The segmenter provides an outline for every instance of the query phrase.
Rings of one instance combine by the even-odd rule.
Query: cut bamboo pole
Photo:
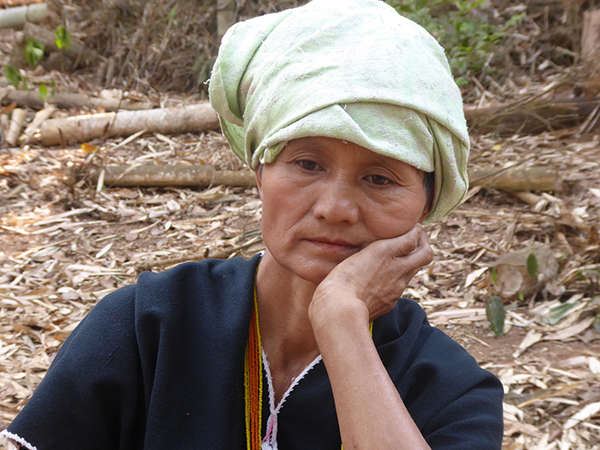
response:
[[[24,124],[27,114],[26,110],[15,108],[12,113],[11,120],[8,132],[6,138],[7,143],[12,147],[16,145],[20,134]]]
[[[48,120],[41,126],[41,144],[47,146],[83,142],[98,138],[106,138],[131,135],[142,130],[151,133],[171,134],[212,130],[219,129],[217,114],[208,103],[203,103],[184,107],[168,108],[144,111],[124,111],[116,113],[107,113]]]
[[[36,113],[32,122],[28,125],[23,133],[19,139],[19,143],[27,143],[33,138],[34,134],[44,121],[48,119],[56,110],[56,107],[50,105]]]
[[[0,10],[0,28],[20,28],[24,26],[26,22],[30,22],[39,23],[47,16],[48,10],[46,3],[39,3],[26,6],[24,6]]]
[[[6,142],[6,136],[8,131],[10,120],[7,114],[0,114],[0,143],[3,143],[2,144]]]
[[[226,32],[230,27],[236,23],[237,19],[237,0],[217,0],[217,36],[219,43]]]
[[[510,194],[516,198],[530,205],[531,206],[536,206],[542,198],[542,197],[531,192],[525,191],[511,191]]]
[[[104,184],[108,186],[142,186],[203,187],[220,184],[235,186],[256,186],[256,178],[254,172],[250,170],[232,171],[218,171],[213,166],[201,165],[149,165],[127,166],[118,166],[93,167],[90,172],[92,180],[97,183],[99,178],[103,177]],[[522,191],[526,190],[547,191],[553,191],[561,188],[561,184],[556,171],[548,168],[515,168],[500,172],[496,169],[484,168],[474,168],[469,171],[469,176],[472,186],[482,186],[509,191]]]
[[[583,29],[581,41],[582,58],[587,61],[594,59],[597,65],[597,59],[600,52],[600,10],[593,10],[583,12]]]
[[[471,188],[479,186],[507,191],[562,191],[562,179],[556,170],[548,167],[514,167],[509,169],[493,168],[473,168],[469,169],[469,180]]]
[[[256,185],[256,176],[254,172],[249,170],[234,171],[222,170],[216,170],[214,166],[202,165],[142,165],[138,166],[115,166],[93,167],[90,172],[92,180],[96,185],[100,178],[105,186],[117,186],[122,187],[126,186],[185,187],[206,187],[214,185],[240,186],[244,187]]]
[[[579,126],[599,104],[598,100],[589,100],[585,98],[557,98],[524,105],[521,101],[512,104],[494,103],[482,106],[471,104],[464,105],[464,111],[467,122],[471,130],[481,133],[497,133],[502,136],[517,134],[537,134],[542,132],[569,128]]]
[[[5,98],[8,102],[15,102],[18,106],[36,109],[42,109],[46,103],[52,104],[61,109],[82,108],[96,109],[101,108],[107,111],[130,110],[145,110],[152,109],[153,105],[147,102],[131,102],[127,100],[121,100],[112,98],[106,99],[91,97],[85,94],[76,94],[60,93],[53,95],[48,95],[44,101],[40,97],[39,92],[35,91],[25,91],[9,90]]]

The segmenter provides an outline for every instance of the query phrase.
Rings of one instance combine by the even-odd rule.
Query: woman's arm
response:
[[[330,379],[334,396],[342,440],[345,449],[404,449],[417,450],[430,448],[411,417],[378,354],[369,331],[369,323],[392,309],[410,280],[419,269],[431,261],[432,253],[422,228],[418,224],[412,231],[400,237],[374,243],[336,267],[320,285],[313,298],[309,311],[314,333]]]

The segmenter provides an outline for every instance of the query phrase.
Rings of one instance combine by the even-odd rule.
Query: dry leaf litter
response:
[[[551,165],[565,177],[565,192],[543,193],[535,205],[523,203],[507,193],[477,188],[457,211],[444,220],[426,227],[437,258],[417,276],[405,294],[421,302],[433,324],[452,335],[478,359],[481,365],[499,375],[505,386],[506,449],[600,449],[600,335],[593,323],[599,310],[600,252],[598,230],[600,211],[600,154],[596,138],[560,138],[548,133],[537,136],[507,139],[473,138],[472,165]],[[255,188],[231,188],[216,186],[204,190],[184,189],[97,188],[84,178],[74,176],[75,170],[88,164],[210,164],[232,171],[241,167],[218,133],[178,136],[142,136],[122,146],[119,139],[101,143],[92,153],[79,147],[62,149],[31,146],[0,151],[0,226],[2,243],[0,254],[0,418],[7,425],[34,391],[63,340],[95,303],[112,290],[133,282],[141,270],[164,270],[179,262],[214,257],[252,256],[263,248],[260,233],[261,205]],[[508,302],[506,335],[495,340],[486,319],[484,302],[493,291],[494,283],[490,274],[499,257],[535,244],[548,247],[558,266],[556,276],[527,297]],[[567,304],[573,306],[556,321],[558,308]]]
[[[417,275],[405,294],[421,303],[433,325],[445,331],[470,351],[484,367],[498,375],[505,387],[505,450],[600,449],[600,324],[596,318],[600,310],[600,153],[598,135],[580,135],[578,128],[529,136],[473,136],[472,166],[510,167],[548,166],[557,169],[564,182],[561,192],[535,193],[525,201],[508,193],[479,187],[471,190],[465,203],[446,219],[427,226],[436,261]],[[255,188],[232,188],[215,186],[205,189],[102,188],[85,179],[86,168],[92,164],[208,164],[233,171],[242,168],[218,132],[174,136],[150,135],[94,142],[67,148],[43,148],[35,144],[0,150],[0,429],[4,428],[28,400],[65,338],[98,300],[115,289],[134,282],[142,270],[162,271],[182,261],[254,255],[263,248],[260,233],[261,205]],[[522,274],[514,294],[497,289],[502,280],[514,281],[498,269],[502,264],[521,274],[523,267],[515,255],[539,249],[543,264],[533,280]],[[485,301],[493,294],[502,294],[508,310],[504,336],[495,339],[486,318]],[[92,82],[84,76],[70,76],[53,71],[43,75],[43,80],[52,80],[65,92],[92,92]],[[128,92],[133,99],[144,99],[163,106],[174,106],[194,101],[148,89],[147,94]],[[543,95],[545,86],[535,85],[520,94]],[[55,116],[76,114],[82,111],[58,111]]]

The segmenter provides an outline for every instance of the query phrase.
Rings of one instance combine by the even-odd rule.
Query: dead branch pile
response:
[[[283,0],[275,2],[264,0],[227,1],[221,0],[206,1],[186,0],[175,2],[168,0],[117,0],[55,1],[48,2],[60,21],[64,22],[69,30],[88,47],[107,59],[98,68],[98,80],[105,86],[118,86],[126,89],[146,92],[157,88],[181,92],[201,88],[209,76],[223,30],[237,21],[305,3],[305,0]]]

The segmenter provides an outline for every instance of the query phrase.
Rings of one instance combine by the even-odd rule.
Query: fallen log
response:
[[[7,114],[0,114],[0,144],[4,144],[6,141],[6,136],[8,132],[10,121],[10,120]]]
[[[142,186],[165,187],[206,187],[214,185],[240,186],[244,187],[256,185],[256,176],[254,172],[249,170],[234,171],[218,170],[213,166],[205,165],[153,165],[123,166],[113,165],[102,167],[92,167],[89,173],[93,183],[97,184],[99,179],[108,187]]]
[[[597,58],[600,51],[600,10],[594,10],[590,11],[585,11],[583,15],[583,30],[581,38],[581,52],[583,60],[587,62],[593,59],[595,60],[593,62],[597,64]]]
[[[514,167],[505,169],[499,168],[487,167],[474,168],[469,168],[469,181],[470,187],[483,187],[496,189],[510,192],[515,191],[562,191],[562,179],[556,170],[548,167]]]
[[[59,49],[56,44],[54,33],[27,21],[24,26],[23,30],[25,38],[33,38],[38,40],[44,44],[45,52],[61,52],[69,58],[84,67],[94,67],[100,62],[101,58],[95,51],[86,47],[82,42],[75,39],[71,39],[71,44],[69,48]]]
[[[581,46],[582,72],[584,75],[584,80],[579,83],[584,93],[588,97],[596,97],[600,92],[600,64],[599,60],[600,54],[600,10],[594,10],[590,11],[585,11],[583,15],[583,29],[581,37]]]
[[[237,8],[238,8],[236,0],[217,0],[217,14],[217,36],[218,42],[220,42],[225,33],[230,27],[236,23],[237,19]]]
[[[45,108],[41,110],[36,113],[32,122],[28,125],[19,139],[19,143],[28,143],[33,138],[34,134],[44,121],[48,119],[56,110],[56,107],[50,105]]]
[[[0,29],[11,28],[21,28],[28,22],[32,22],[39,23],[47,16],[48,10],[46,3],[38,3],[25,6],[23,6],[0,10]]]
[[[471,130],[483,133],[493,132],[503,135],[538,133],[554,129],[563,129],[579,125],[600,105],[600,101],[587,101],[583,99],[556,99],[551,102],[519,109],[512,105],[502,104],[494,104],[481,107],[474,105],[464,105],[465,115]],[[163,134],[180,132],[195,131],[202,129],[218,129],[218,119],[216,113],[209,106],[197,107],[205,110],[199,113],[202,117],[197,118],[205,125],[194,128],[185,127],[178,131],[174,124],[175,118],[169,119],[169,113],[166,117],[166,122],[160,130],[150,129],[153,119],[143,119],[141,114],[133,122],[129,116],[120,118],[110,127],[109,134],[105,134],[105,127],[114,120],[114,116],[101,114],[80,116],[51,120],[45,125],[42,140],[43,145],[53,145],[64,143],[84,142],[93,138],[122,136],[132,134],[144,129],[149,132],[157,131]],[[77,107],[94,109],[103,108],[108,111],[126,110],[131,111],[149,110],[153,106],[148,103],[135,103],[113,99],[104,99],[89,97],[84,94],[57,94],[47,98],[46,102],[61,108]],[[6,99],[19,105],[41,109],[44,103],[36,92],[10,91]],[[159,122],[164,122],[159,109],[147,112]],[[78,135],[80,124],[90,130]],[[128,126],[122,130],[121,124],[126,122]],[[180,109],[197,108],[189,106]],[[64,142],[59,137],[63,134]],[[134,125],[138,120],[139,126]]]
[[[538,205],[542,197],[531,192],[527,191],[511,191],[510,194],[516,198],[534,207]]]
[[[482,133],[496,133],[502,136],[511,136],[515,134],[538,134],[545,131],[551,131],[575,127],[581,125],[600,103],[600,100],[589,100],[585,98],[562,98],[558,97],[551,100],[540,101],[524,105],[519,101],[511,104],[495,103],[482,106],[470,104],[464,106],[465,116],[471,131]]]
[[[24,124],[25,120],[27,116],[27,111],[22,109],[17,108],[12,111],[10,125],[6,137],[6,141],[11,147],[15,146],[19,137]]]
[[[100,178],[105,186],[118,187],[132,186],[173,187],[204,187],[212,185],[223,185],[247,187],[256,185],[256,177],[254,172],[248,169],[237,171],[225,171],[217,170],[214,166],[202,165],[141,165],[135,166],[117,165],[101,167],[95,166],[90,169],[90,176],[95,184]],[[527,190],[546,191],[553,191],[561,189],[560,178],[555,170],[548,168],[539,167],[535,168],[512,168],[507,170],[492,168],[473,168],[469,170],[469,178],[472,187],[481,186],[508,191],[523,191]]]
[[[147,110],[153,108],[153,104],[146,102],[131,102],[127,100],[121,100],[113,98],[106,99],[91,97],[85,94],[80,94],[58,93],[54,95],[47,94],[45,101],[41,99],[38,91],[31,91],[9,90],[5,97],[6,102],[14,102],[21,107],[28,107],[34,109],[43,109],[46,102],[62,109],[78,108],[95,109],[103,108],[106,111],[131,110]]]
[[[60,144],[64,145],[77,142],[85,142],[98,138],[107,138],[121,136],[128,136],[143,130],[149,133],[171,134],[215,130],[219,128],[218,116],[208,103],[204,103],[183,107],[167,108],[143,111],[124,111],[116,113],[106,113],[47,120],[40,129],[42,145],[47,146]]]

